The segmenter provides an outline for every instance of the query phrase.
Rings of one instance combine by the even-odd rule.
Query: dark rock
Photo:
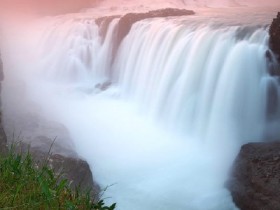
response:
[[[241,210],[279,210],[280,206],[280,142],[276,142],[272,143],[251,143],[243,146],[235,162],[231,172],[231,177],[226,184],[227,187],[231,192],[234,201]]]
[[[269,41],[269,45],[271,50],[269,50],[266,52],[267,64],[270,75],[275,76],[280,76],[280,67],[279,63],[280,59],[280,13],[278,13],[277,17],[273,19],[272,23],[269,29],[269,37],[270,35]]]
[[[7,142],[7,138],[3,128],[1,124],[0,127],[0,156],[5,155],[6,155],[8,151]]]
[[[106,82],[97,84],[95,87],[95,88],[100,90],[103,91],[107,90],[107,89],[113,84],[109,81]]]
[[[269,40],[269,44],[272,51],[276,54],[278,62],[279,60],[280,62],[280,11],[275,19],[273,19],[273,20],[269,30],[270,39]],[[280,76],[280,72],[279,68],[273,73],[279,76]]]

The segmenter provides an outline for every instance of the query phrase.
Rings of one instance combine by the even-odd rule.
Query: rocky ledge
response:
[[[165,9],[150,11],[146,13],[131,13],[127,14],[121,18],[119,22],[119,26],[117,34],[117,43],[120,43],[124,37],[128,34],[133,24],[141,20],[147,19],[150,18],[155,18],[172,17],[185,16],[189,15],[193,15],[195,14],[194,11],[190,10],[180,9],[167,8]]]
[[[280,208],[280,142],[273,143],[251,143],[243,146],[233,166],[230,179],[226,184],[232,195],[235,203],[241,210],[279,210]]]
[[[120,18],[115,34],[116,34],[115,44],[113,48],[114,53],[116,52],[119,46],[124,38],[130,31],[134,23],[138,22],[139,21],[151,18],[160,18],[173,17],[184,16],[193,15],[196,13],[195,12],[191,10],[181,9],[171,8],[167,8],[165,9],[153,10],[148,12],[142,13],[129,13],[123,16],[114,16],[102,17],[97,19],[96,22],[100,27],[101,28],[100,33],[100,35],[104,38],[108,29],[108,26],[111,21],[116,18]]]
[[[269,44],[270,50],[268,50],[266,54],[268,66],[268,70],[271,76],[280,76],[280,64],[279,66],[280,58],[280,12],[279,12],[276,18],[274,18],[271,25],[270,24],[269,33]]]

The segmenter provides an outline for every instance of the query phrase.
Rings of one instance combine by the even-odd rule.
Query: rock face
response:
[[[271,25],[269,30],[270,40],[270,47],[274,53],[278,55],[278,61],[280,58],[280,26],[280,11],[277,16],[273,21]]]
[[[280,142],[276,142],[274,143],[251,143],[243,146],[233,166],[230,180],[226,183],[227,187],[231,192],[234,201],[241,210],[279,210],[280,208]]]
[[[275,19],[273,19],[273,20],[269,30],[269,34],[270,38],[269,40],[269,44],[271,51],[269,49],[266,54],[268,66],[268,70],[271,75],[274,76],[280,76],[280,64],[279,66],[280,58],[280,11]]]

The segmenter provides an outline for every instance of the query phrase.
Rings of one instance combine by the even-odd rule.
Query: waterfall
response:
[[[259,139],[263,127],[265,99],[262,93],[261,81],[266,73],[266,63],[264,55],[267,49],[266,44],[267,37],[265,30],[259,29],[239,40],[237,39],[238,27],[212,29],[208,27],[192,28],[174,24],[164,25],[164,21],[160,20],[151,25],[148,21],[136,24],[128,37],[124,41],[121,47],[120,52],[114,71],[116,72],[117,82],[121,84],[121,88],[125,90],[124,95],[132,98],[147,109],[151,114],[164,119],[170,124],[180,129],[189,135],[193,135],[202,141],[215,140],[228,141],[229,136],[242,142]],[[252,133],[251,129],[258,130]]]
[[[50,20],[40,33],[40,37],[32,47],[33,53],[40,57],[40,61],[36,65],[25,58],[20,66],[25,66],[25,79],[30,97],[42,107],[42,114],[65,125],[71,134],[78,153],[88,161],[91,166],[95,179],[102,187],[113,184],[105,193],[105,197],[110,197],[106,202],[116,201],[120,210],[165,210],[230,210],[235,208],[230,195],[224,186],[230,167],[241,145],[248,142],[264,140],[269,129],[278,132],[280,107],[274,107],[274,117],[268,117],[269,100],[280,102],[279,80],[269,75],[267,58],[268,44],[268,35],[265,27],[210,25],[193,22],[187,22],[169,18],[157,18],[140,21],[134,24],[129,33],[122,41],[116,52],[114,52],[114,35],[118,27],[118,18],[112,19],[102,37],[101,27],[90,18],[58,18]]]

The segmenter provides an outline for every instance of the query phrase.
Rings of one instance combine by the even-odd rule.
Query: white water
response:
[[[43,27],[43,38],[38,39],[33,33],[32,42],[20,43],[18,47],[18,55],[14,53],[12,58],[6,54],[6,61],[18,61],[13,73],[7,72],[7,83],[11,82],[20,69],[23,73],[22,79],[26,84],[26,91],[30,99],[41,106],[41,114],[50,119],[64,124],[71,134],[78,153],[87,160],[92,168],[95,179],[102,187],[113,184],[105,194],[107,203],[117,202],[119,210],[228,210],[235,209],[230,193],[223,187],[227,177],[229,168],[241,145],[247,142],[262,140],[268,124],[266,120],[266,90],[268,84],[276,81],[267,75],[266,70],[267,31],[263,28],[250,30],[243,34],[240,26],[212,26],[169,19],[159,19],[142,21],[135,24],[129,34],[123,41],[112,64],[112,39],[118,20],[113,20],[103,43],[98,33],[98,29],[93,20],[60,18],[56,20],[50,19]],[[95,86],[109,81],[113,83],[103,92]],[[35,55],[39,58],[38,62],[26,57]],[[32,49],[32,55],[27,54],[26,49]],[[23,57],[22,50],[26,53]]]

